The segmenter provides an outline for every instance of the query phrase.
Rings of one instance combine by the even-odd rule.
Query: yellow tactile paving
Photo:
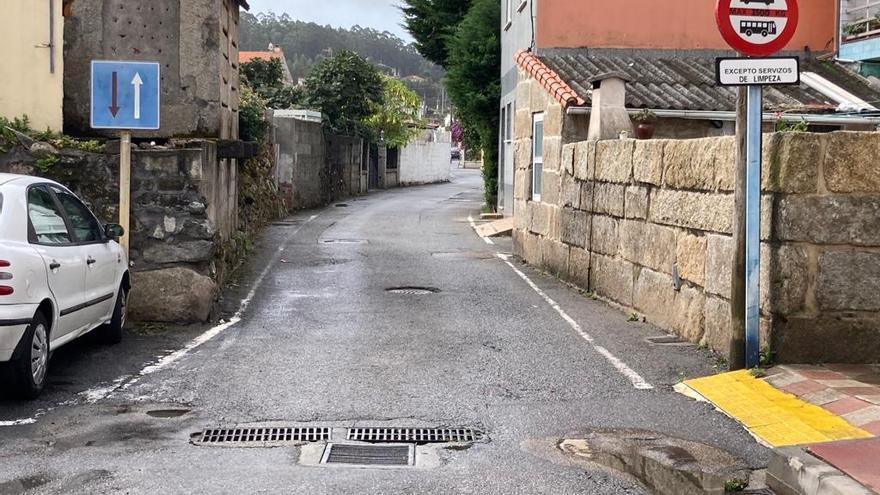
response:
[[[818,406],[805,402],[790,394],[780,391],[764,381],[753,377],[746,369],[685,381],[684,385],[688,386],[721,410],[744,425],[755,435],[772,446],[781,446],[873,437],[870,433],[849,424],[845,420]]]

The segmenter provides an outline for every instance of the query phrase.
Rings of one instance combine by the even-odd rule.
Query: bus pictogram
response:
[[[751,36],[756,33],[760,34],[763,38],[769,35],[775,35],[777,32],[777,24],[773,21],[757,21],[745,20],[740,22],[740,33],[744,34],[747,36]]]

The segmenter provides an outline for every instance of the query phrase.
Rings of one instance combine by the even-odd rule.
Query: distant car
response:
[[[456,160],[460,160],[461,158],[461,150],[457,147],[452,147],[451,150],[451,159]]]
[[[127,255],[116,240],[124,234],[121,226],[114,224],[102,226],[88,208],[72,193],[62,185],[42,178],[0,173],[0,365],[11,380],[0,381],[4,385],[8,383],[23,397],[36,398],[46,384],[51,351],[97,328],[103,341],[112,345],[121,341],[130,284]]]

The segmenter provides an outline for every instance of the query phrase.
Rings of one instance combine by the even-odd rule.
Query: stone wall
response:
[[[517,158],[515,253],[529,262],[646,317],[649,322],[726,353],[730,336],[729,313],[734,174],[734,139],[729,137],[682,140],[616,140],[558,145],[566,131],[545,118],[543,202],[530,201],[531,126],[519,124],[531,115],[529,107],[517,111]],[[829,134],[790,133],[765,135],[762,214],[761,326],[763,345],[769,345],[781,362],[876,362],[880,357],[880,180],[875,161],[880,154],[880,133],[837,132]]]
[[[237,0],[191,0],[160,2],[134,2],[126,0],[77,0],[73,5],[71,16],[65,18],[64,33],[64,128],[67,133],[77,135],[114,135],[108,131],[90,130],[90,64],[92,60],[113,60],[158,61],[161,65],[162,90],[161,127],[160,131],[137,131],[135,137],[174,137],[189,136],[233,139],[238,137],[238,39],[239,5]]]
[[[180,148],[133,149],[132,160],[130,256],[133,285],[130,313],[133,319],[147,321],[203,321],[208,319],[226,268],[218,264],[216,254],[234,235],[237,219],[237,171],[232,160],[218,160],[215,142],[199,141],[188,143]],[[59,162],[46,169],[36,167],[38,157],[19,147],[0,157],[0,172],[45,176],[64,184],[85,200],[103,223],[118,222],[118,153],[89,153],[73,150],[58,150]]]

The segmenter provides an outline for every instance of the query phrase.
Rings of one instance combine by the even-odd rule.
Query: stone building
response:
[[[735,142],[733,137],[640,140],[628,139],[585,140],[588,116],[565,111],[578,101],[576,92],[555,80],[527,74],[528,67],[518,75],[516,120],[511,138],[515,156],[515,209],[514,250],[518,256],[670,331],[724,353],[728,350]],[[874,164],[880,150],[880,134],[873,132],[836,132],[828,133],[779,133],[765,135],[763,182],[761,304],[762,345],[769,346],[781,362],[875,362],[880,354],[880,254],[880,180]],[[614,75],[594,81],[593,93],[605,91],[607,81],[622,82]]]
[[[143,131],[135,133],[135,137],[188,137],[238,139],[238,96],[239,8],[249,8],[246,0],[188,0],[157,2],[134,2],[126,0],[75,0],[67,7],[64,25],[64,131],[74,135],[112,135],[112,132],[90,130],[90,61],[95,60],[158,61],[161,65],[161,128],[157,131]]]
[[[501,96],[499,140],[499,211],[512,216],[515,177],[513,133],[514,117],[527,104],[517,97],[518,73],[524,69],[552,92],[564,86],[573,100],[565,103],[568,114],[590,114],[594,79],[615,71],[627,81],[624,105],[630,114],[648,108],[661,119],[657,126],[658,137],[691,138],[734,134],[735,90],[715,87],[715,56],[735,56],[719,33],[714,18],[714,2],[660,2],[649,0],[618,0],[612,3],[602,0],[501,0]],[[798,31],[783,50],[803,58],[801,86],[767,89],[765,127],[771,131],[778,112],[787,121],[807,120],[814,130],[825,132],[836,129],[871,130],[878,124],[878,84],[851,72],[834,58],[839,31],[837,1],[801,2]],[[852,48],[871,43],[872,31],[857,36],[862,42],[846,45]],[[880,7],[865,8],[873,17]],[[864,112],[872,113],[876,118],[865,118]]]

